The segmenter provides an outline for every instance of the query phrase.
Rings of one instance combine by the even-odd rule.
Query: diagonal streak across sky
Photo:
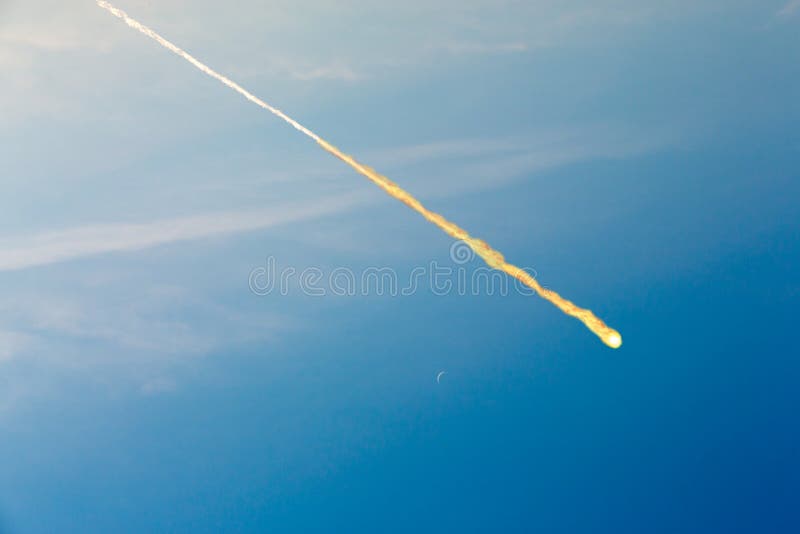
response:
[[[289,116],[249,92],[233,81],[215,71],[155,32],[104,0],[97,0],[97,5],[124,21],[128,25],[154,40],[162,46],[180,56],[206,74],[216,79],[255,104],[283,120],[294,128],[313,140],[324,150],[341,160],[381,188],[389,195],[402,202],[455,239],[463,241],[467,245],[491,267],[502,271],[518,280],[534,290],[539,296],[549,301],[566,314],[578,319],[607,345],[612,348],[618,348],[622,342],[620,333],[608,326],[590,310],[579,307],[554,291],[542,287],[534,278],[521,268],[507,262],[502,254],[483,241],[472,236],[465,230],[441,215],[428,209],[417,199],[394,182],[340,150]]]

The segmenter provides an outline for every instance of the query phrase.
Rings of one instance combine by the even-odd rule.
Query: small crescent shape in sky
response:
[[[437,383],[440,383],[440,380],[442,376],[447,372],[444,371],[442,371],[438,373],[436,379]]]

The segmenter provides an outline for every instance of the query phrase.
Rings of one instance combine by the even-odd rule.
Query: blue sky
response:
[[[510,261],[536,270],[540,282],[594,311],[623,334],[624,347],[611,352],[583,327],[539,298],[517,294],[437,295],[427,286],[409,296],[309,296],[295,283],[287,294],[256,295],[249,288],[250,275],[272,256],[281,269],[393,268],[402,280],[431,262],[453,266],[448,238],[287,126],[97,8],[93,2],[0,2],[0,314],[0,532],[107,531],[402,532],[796,532],[800,475],[795,311],[798,302],[800,121],[800,3],[780,1],[572,1],[304,2],[119,1],[119,7],[419,196],[423,201],[504,252]]]

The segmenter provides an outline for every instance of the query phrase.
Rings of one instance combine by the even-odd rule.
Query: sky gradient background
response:
[[[291,129],[87,1],[0,1],[0,532],[268,531],[273,532],[797,532],[800,528],[800,399],[797,331],[800,252],[800,1],[582,1],[412,0],[397,4],[360,1],[118,1],[117,6],[412,192],[428,205],[495,246],[512,262],[535,269],[542,284],[591,309],[623,334],[624,346],[615,352],[543,300],[518,294],[436,295],[426,286],[409,296],[310,297],[293,285],[288,295],[254,295],[249,275],[273,256],[281,269],[393,267],[401,280],[432,261],[451,266],[450,239]]]

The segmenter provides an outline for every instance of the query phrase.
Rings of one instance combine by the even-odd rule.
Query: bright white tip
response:
[[[604,341],[608,346],[615,349],[620,347],[622,343],[622,339],[620,334],[616,332],[613,332],[606,336]]]

